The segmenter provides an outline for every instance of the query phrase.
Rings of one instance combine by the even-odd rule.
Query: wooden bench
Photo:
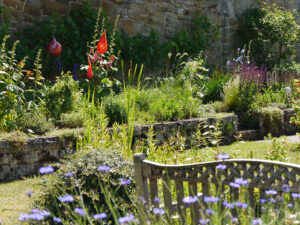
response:
[[[138,198],[145,201],[144,207],[148,207],[148,210],[154,207],[159,207],[155,199],[160,196],[163,200],[164,206],[170,218],[175,215],[179,217],[184,224],[186,216],[186,210],[188,206],[182,202],[183,198],[189,196],[198,196],[200,201],[193,205],[193,209],[191,213],[192,224],[198,224],[200,217],[200,212],[202,205],[198,203],[202,201],[204,196],[214,196],[216,192],[224,194],[226,189],[228,193],[227,199],[231,202],[235,202],[239,200],[241,196],[241,190],[229,185],[237,178],[247,179],[248,183],[244,189],[248,189],[245,201],[253,208],[258,204],[258,199],[262,199],[266,197],[265,190],[276,190],[279,194],[283,192],[282,186],[288,184],[290,189],[290,193],[299,192],[300,182],[300,165],[272,161],[248,159],[228,160],[182,165],[165,165],[145,160],[145,154],[138,153],[134,155],[134,161],[136,181],[136,186]],[[227,166],[223,171],[215,168],[220,164]],[[171,192],[173,187],[173,199]],[[162,190],[159,190],[161,186]]]

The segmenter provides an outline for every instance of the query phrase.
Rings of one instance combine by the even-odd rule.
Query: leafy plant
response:
[[[127,116],[126,105],[124,101],[125,100],[122,100],[120,96],[113,96],[111,95],[106,98],[103,103],[104,109],[104,111],[106,115],[109,119],[109,126],[111,126],[116,122],[120,124],[127,122]]]
[[[245,11],[240,18],[241,24],[240,30],[238,32],[241,38],[243,47],[251,42],[251,51],[254,61],[258,63],[259,65],[264,64],[270,69],[274,68],[275,65],[279,66],[286,63],[289,64],[295,56],[295,51],[293,47],[294,45],[299,39],[300,26],[296,22],[296,11],[290,12],[282,9],[274,4],[270,6],[265,6],[262,8],[249,9]]]
[[[271,148],[268,152],[265,159],[277,161],[287,162],[289,158],[287,144],[288,144],[287,139],[285,136],[279,137],[281,138],[273,138],[269,133],[269,136],[264,139],[269,140],[271,140]]]
[[[263,129],[267,132],[271,132],[274,135],[279,135],[279,133],[283,124],[282,123],[283,117],[283,113],[281,109],[274,107],[264,107],[258,110],[261,116],[261,125]]]
[[[45,106],[52,117],[56,119],[59,119],[62,113],[68,113],[66,112],[76,111],[77,108],[78,110],[80,100],[82,94],[77,81],[73,80],[72,76],[68,73],[66,74],[62,73],[62,75],[56,79],[56,83],[51,87],[46,97],[45,102]]]

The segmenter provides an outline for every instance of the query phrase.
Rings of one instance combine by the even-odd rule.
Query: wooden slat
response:
[[[167,210],[168,216],[171,217],[172,215],[172,200],[170,187],[169,180],[167,177],[163,177],[163,194],[165,207]]]
[[[150,193],[150,199],[151,205],[155,206],[156,208],[158,205],[159,204],[154,202],[155,198],[158,198],[158,192],[157,179],[149,179]]]
[[[191,214],[192,224],[195,225],[199,224],[200,214],[199,202],[197,200],[197,202],[191,205]],[[197,196],[197,183],[193,182],[189,182],[188,184],[189,190],[189,195],[192,196]]]
[[[249,201],[251,208],[253,208],[254,210],[255,205],[255,201],[254,188],[248,188],[248,194],[246,194],[246,198],[245,201],[247,202]]]
[[[183,182],[177,181],[176,183],[175,181],[176,187],[177,207],[178,213],[180,217],[180,219],[183,225],[184,223],[185,225],[186,215],[186,210],[184,205],[182,201],[182,200],[184,197],[184,193]]]

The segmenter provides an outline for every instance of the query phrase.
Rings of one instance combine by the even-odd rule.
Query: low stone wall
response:
[[[44,165],[48,163],[57,161],[62,158],[66,155],[73,153],[75,148],[75,141],[61,140],[57,137],[40,137],[36,138],[29,138],[24,145],[15,146],[17,145],[8,141],[0,141],[0,182],[13,180],[26,176],[37,174],[39,168]]]

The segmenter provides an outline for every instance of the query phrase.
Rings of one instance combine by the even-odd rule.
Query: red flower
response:
[[[88,54],[89,69],[88,67],[87,76],[88,80],[89,79],[93,77],[93,73],[90,60],[90,56]]]
[[[107,50],[107,40],[106,35],[106,31],[105,29],[97,45],[97,49],[100,54],[104,54]]]

